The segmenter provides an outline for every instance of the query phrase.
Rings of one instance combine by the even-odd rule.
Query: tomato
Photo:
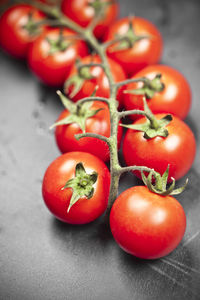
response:
[[[29,5],[21,4],[19,5],[15,5],[8,9],[4,13],[0,18],[0,46],[7,52],[15,57],[20,58],[26,58],[30,44],[44,31],[45,26],[35,26],[36,23],[41,22],[45,18],[44,14],[39,11],[31,6]]]
[[[109,149],[107,144],[103,141],[96,138],[86,137],[79,139],[81,140],[76,140],[75,135],[82,133],[82,131],[77,123],[71,123],[73,124],[61,125],[56,127],[55,132],[55,136],[57,144],[61,152],[66,153],[64,152],[77,151],[88,152],[95,155],[101,159],[101,160],[105,161],[109,160]],[[91,107],[91,110],[103,109],[95,115],[91,117],[86,120],[86,126],[85,131],[94,133],[102,135],[108,137],[110,136],[110,115],[109,110],[107,104],[100,102],[94,101]],[[58,121],[59,121],[65,118],[70,114],[68,110],[64,110],[59,116]],[[118,131],[118,148],[120,148],[120,144],[122,136],[122,128],[123,127],[119,126]]]
[[[88,51],[87,44],[83,41],[79,40],[69,39],[69,37],[74,35],[74,32],[68,29],[64,29],[61,33],[60,29],[56,28],[54,29],[50,29],[48,30],[36,40],[30,49],[28,56],[28,60],[30,68],[35,74],[38,78],[46,84],[52,86],[62,86],[66,77],[69,73],[77,57],[78,56],[82,57],[87,55]],[[60,41],[60,33],[62,36],[62,41]]]
[[[153,169],[162,175],[167,168],[168,164],[170,165],[169,170],[169,179],[172,177],[177,180],[184,176],[190,168],[193,162],[195,155],[196,148],[196,144],[194,136],[190,128],[181,120],[173,115],[173,119],[166,127],[169,134],[167,137],[162,137],[158,136],[151,139],[146,139],[143,132],[130,129],[127,130],[124,140],[123,145],[123,154],[125,161],[128,166],[132,165],[145,166]],[[140,124],[145,123],[146,119],[142,118],[133,123],[135,124]],[[166,115],[164,114],[155,114],[156,119],[160,119]],[[135,174],[138,175],[137,171]]]
[[[104,41],[109,41],[115,39],[117,35],[123,35],[128,33],[132,41],[132,47],[126,46],[126,49],[117,49],[120,45],[120,43],[116,43],[108,47],[108,53],[109,57],[115,60],[122,66],[129,76],[134,74],[145,67],[149,65],[157,63],[160,59],[162,52],[163,44],[161,35],[157,28],[151,23],[147,20],[139,17],[135,17],[131,19],[132,28],[130,28],[130,18],[124,18],[117,21],[110,26],[107,32],[104,37]],[[141,36],[146,37],[141,39],[137,40],[138,36],[140,38]]]
[[[179,202],[172,196],[163,196],[150,192],[146,186],[135,186],[125,191],[117,198],[112,207],[110,215],[110,223],[111,231],[116,241],[123,250],[137,257],[145,259],[154,259],[162,257],[168,254],[176,248],[182,239],[186,228],[186,217],[183,209]]]
[[[91,222],[97,218],[105,211],[108,202],[110,182],[110,174],[105,164],[98,158],[88,153],[78,152],[70,152],[60,156],[50,164],[46,171],[43,179],[42,192],[45,204],[53,215],[61,221],[73,224],[83,224]],[[98,173],[98,178],[93,186],[94,190],[93,195],[89,200],[86,196],[82,196],[71,208],[68,213],[67,212],[72,194],[72,188],[66,188],[62,190],[68,180],[75,177],[75,167],[81,161],[85,169],[86,173],[90,174],[94,172]]]
[[[164,89],[161,91],[155,91],[154,95],[149,99],[147,98],[149,108],[150,108],[153,113],[161,113],[163,112],[172,114],[182,119],[186,117],[189,111],[191,103],[191,92],[189,84],[183,75],[179,72],[171,67],[164,65],[153,65],[145,68],[132,77],[134,79],[138,78],[143,77],[153,80],[157,74],[161,74],[160,82],[164,84]],[[139,95],[126,93],[124,95],[124,105],[127,110],[138,109],[143,109],[143,100],[142,102],[143,94]],[[145,87],[141,81],[137,83],[131,83],[126,86],[126,90],[135,90]],[[134,118],[133,114],[131,117]]]
[[[65,94],[69,96],[71,100],[75,102],[85,97],[89,97],[93,93],[96,86],[98,86],[98,88],[95,95],[101,97],[109,98],[110,94],[110,89],[108,80],[104,72],[101,67],[97,66],[93,67],[90,67],[89,71],[92,77],[91,79],[85,79],[80,88],[79,91],[72,96],[75,87],[71,83],[68,88],[68,83],[66,80]],[[119,64],[112,60],[108,58],[108,62],[115,82],[119,82],[125,80],[126,78],[125,74],[123,70]],[[80,60],[81,64],[96,63],[101,63],[100,59],[97,55],[93,56],[90,55]],[[117,97],[116,97],[119,102],[120,107],[121,106],[123,97],[123,93],[124,87],[118,88]],[[77,67],[74,65],[68,77],[70,82],[70,78],[71,78],[77,75]]]
[[[104,6],[103,9],[103,15],[99,22],[97,24],[94,29],[94,34],[97,38],[101,38],[105,32],[116,18],[118,14],[118,5],[116,1],[114,0],[110,1],[110,0],[63,0],[62,3],[61,8],[64,14],[78,24],[83,27],[87,27],[96,16],[95,15],[95,6],[98,11],[98,6]]]

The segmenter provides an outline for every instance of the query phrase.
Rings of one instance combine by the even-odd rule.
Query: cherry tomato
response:
[[[172,196],[163,196],[150,192],[147,187],[141,186],[135,186],[125,191],[117,198],[112,207],[110,215],[110,223],[111,231],[116,241],[123,250],[137,257],[145,259],[154,259],[162,257],[168,254],[176,248],[182,239],[186,228],[186,217],[183,209],[179,202]]]
[[[123,145],[123,153],[125,161],[128,166],[132,165],[145,166],[153,169],[161,174],[163,174],[169,163],[169,179],[172,177],[177,180],[184,176],[190,168],[193,162],[195,156],[196,148],[196,144],[194,136],[190,128],[181,120],[173,115],[173,119],[166,127],[167,131],[168,129],[169,134],[166,138],[158,136],[154,138],[150,139],[146,139],[143,132],[130,129],[127,130],[124,140]],[[140,119],[133,123],[135,124],[141,124],[147,121],[144,117]],[[157,114],[155,116],[158,120],[165,116],[165,114]],[[136,172],[134,173],[137,175],[140,173]]]
[[[64,14],[78,24],[83,27],[87,27],[96,16],[95,15],[95,7],[98,9],[99,4],[105,6],[101,9],[103,9],[103,15],[99,22],[97,24],[94,29],[94,33],[97,38],[101,38],[105,32],[116,18],[118,14],[118,5],[116,1],[115,0],[109,1],[111,0],[100,0],[102,1],[96,0],[63,0],[62,3],[61,8]]]
[[[97,218],[105,211],[108,202],[110,182],[110,174],[105,164],[98,158],[88,153],[80,152],[70,152],[60,156],[51,163],[47,169],[43,181],[42,190],[44,201],[46,205],[53,215],[61,221],[73,224],[83,224],[91,222]],[[94,191],[93,195],[89,200],[85,196],[79,199],[71,208],[69,212],[67,212],[72,194],[72,188],[67,188],[62,190],[68,180],[75,177],[75,167],[81,161],[87,173],[91,174],[93,172],[98,173],[97,181],[94,185]]]
[[[88,49],[86,44],[84,41],[73,39],[74,32],[68,29],[63,29],[61,32],[61,29],[56,28],[47,30],[34,42],[30,49],[28,56],[28,60],[30,68],[34,72],[36,76],[46,84],[52,86],[62,86],[66,77],[69,73],[77,57],[78,56],[82,57],[88,54]],[[68,38],[72,35],[72,39]]]
[[[98,86],[98,88],[95,95],[101,97],[109,98],[110,94],[110,89],[108,80],[104,72],[101,67],[97,66],[93,67],[90,67],[90,73],[93,78],[85,80],[84,81],[80,89],[74,96],[70,96],[70,95],[73,91],[74,87],[73,84],[67,88],[65,86],[65,94],[69,96],[71,100],[75,102],[82,98],[91,96],[91,95],[94,91],[95,87]],[[109,66],[115,82],[119,82],[125,80],[126,78],[125,74],[123,70],[119,64],[114,61],[110,59],[108,59]],[[99,57],[95,55],[96,56],[92,56],[90,55],[81,59],[81,64],[95,63],[99,63],[101,62]],[[117,93],[117,97],[116,97],[119,102],[119,106],[123,105],[122,104],[124,87],[120,87],[122,88],[119,88]],[[77,76],[77,67],[74,65],[68,77],[69,79],[73,76]]]
[[[153,113],[161,113],[163,112],[172,114],[182,119],[186,117],[189,111],[191,103],[191,92],[189,84],[185,78],[181,73],[174,69],[168,66],[162,65],[153,65],[145,68],[132,77],[133,79],[143,77],[153,80],[157,74],[161,74],[160,82],[164,84],[164,90],[155,92],[152,98],[147,99],[149,107]],[[143,95],[130,94],[126,93],[124,95],[124,105],[127,110],[138,109],[143,109],[143,100],[142,102]],[[132,83],[126,86],[126,90],[136,90],[141,88],[144,86],[142,82]],[[131,117],[134,119],[133,115],[129,117]]]
[[[104,41],[109,41],[115,39],[117,35],[123,35],[130,31],[130,21],[132,25],[131,34],[132,43],[133,41],[132,47],[126,47],[126,49],[117,49],[120,45],[120,43],[116,43],[108,47],[108,53],[109,57],[115,60],[122,66],[129,76],[134,74],[145,67],[149,65],[157,63],[160,59],[162,52],[163,44],[161,35],[157,28],[153,24],[146,20],[139,17],[135,17],[130,20],[129,18],[124,18],[117,21],[110,26],[106,34],[105,33]],[[145,37],[138,40],[135,40],[139,37]]]
[[[13,56],[19,58],[26,58],[30,44],[43,32],[45,27],[44,25],[38,26],[34,25],[40,22],[45,18],[44,14],[39,11],[31,6],[29,5],[22,4],[18,5],[15,5],[8,9],[4,13],[0,18],[0,46],[7,52]]]
[[[55,136],[57,144],[61,152],[66,153],[64,152],[77,151],[88,152],[95,155],[101,159],[101,160],[105,161],[109,160],[110,155],[109,154],[109,149],[107,144],[103,141],[96,138],[85,137],[80,139],[81,140],[76,140],[75,135],[82,133],[82,131],[77,123],[74,123],[66,125],[60,125],[56,127],[55,132]],[[86,120],[86,126],[85,131],[94,133],[102,135],[108,137],[110,136],[110,115],[109,110],[107,105],[101,102],[94,101],[91,107],[91,110],[103,109],[95,115],[91,117]],[[59,115],[58,122],[70,115],[69,111],[65,110]],[[122,128],[120,125],[118,128],[118,148],[120,148],[120,144],[122,136]]]

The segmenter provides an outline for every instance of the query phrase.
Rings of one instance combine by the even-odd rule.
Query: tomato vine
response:
[[[59,6],[49,6],[45,4],[33,1],[30,1],[32,5],[49,16],[51,18],[49,21],[49,25],[66,27],[72,30],[90,45],[93,51],[100,57],[101,61],[98,66],[102,68],[104,71],[109,83],[110,93],[110,98],[97,97],[93,95],[91,97],[87,97],[78,101],[76,105],[81,106],[84,102],[99,101],[106,102],[109,108],[111,128],[109,137],[102,136],[94,133],[86,132],[76,135],[76,139],[80,139],[86,137],[90,137],[97,138],[107,143],[110,153],[110,163],[111,181],[108,207],[110,208],[117,196],[118,192],[119,180],[122,173],[134,170],[137,170],[141,172],[147,172],[155,177],[159,183],[162,177],[159,173],[152,169],[144,166],[135,166],[122,167],[119,162],[118,155],[117,136],[119,120],[124,117],[133,114],[137,114],[144,115],[153,125],[158,127],[158,123],[151,113],[144,98],[144,107],[146,107],[145,111],[137,110],[118,111],[118,102],[116,99],[117,92],[120,87],[130,83],[139,82],[147,83],[147,79],[143,77],[139,78],[128,79],[120,82],[115,82],[108,63],[108,59],[106,51],[109,46],[117,42],[129,41],[127,36],[118,36],[110,42],[100,43],[94,35],[93,31],[101,16],[102,11],[98,9],[97,14],[90,24],[85,28],[83,28],[63,14]],[[85,67],[90,67],[98,65],[91,62],[84,65],[78,64],[78,71],[80,72]],[[57,92],[63,101],[70,101],[61,92]],[[167,136],[167,132],[166,128],[160,129],[164,132],[163,136]],[[166,189],[165,192],[167,194]]]
[[[0,18],[0,27],[5,29],[0,32],[0,45],[7,52],[16,57],[27,58],[30,68],[37,77],[50,86],[64,86],[64,93],[56,91],[65,109],[54,124],[49,128],[55,128],[55,137],[58,147],[63,154],[53,161],[46,170],[43,180],[42,191],[44,201],[48,208],[58,219],[71,224],[85,224],[94,220],[103,214],[106,210],[105,221],[110,214],[110,228],[117,243],[127,252],[142,258],[158,258],[171,252],[179,243],[185,232],[186,220],[183,208],[171,195],[180,194],[186,187],[188,179],[182,187],[175,189],[175,181],[185,175],[191,166],[195,156],[196,143],[192,131],[182,120],[188,112],[191,100],[190,86],[182,74],[170,67],[153,64],[158,62],[162,51],[162,37],[156,27],[147,20],[137,17],[124,18],[113,23],[118,6],[115,0],[83,0],[82,7],[91,9],[94,16],[79,18],[79,0],[64,0],[52,6],[48,0],[35,0],[23,2],[19,0],[19,5],[12,6]],[[120,177],[124,173],[130,171],[141,178],[146,186],[132,187],[117,197]],[[118,155],[123,127],[129,128],[124,137],[122,151],[126,166],[121,166]],[[123,124],[121,120],[128,116],[134,120],[134,124]],[[110,158],[110,172],[105,164]],[[146,45],[143,53],[140,48],[141,43]],[[21,15],[16,23],[14,16]],[[101,42],[96,38],[103,38]],[[107,29],[104,33],[104,25]],[[124,106],[125,110],[120,111]]]

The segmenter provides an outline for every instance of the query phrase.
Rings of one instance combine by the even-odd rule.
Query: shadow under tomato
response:
[[[199,124],[195,122],[194,119],[193,120],[191,116],[188,116],[184,121],[190,128],[194,134],[196,140],[196,144],[199,140],[198,128],[197,124]]]
[[[73,225],[65,223],[53,218],[51,224],[51,234],[53,235],[52,239],[55,239],[57,244],[59,248],[66,249],[70,249],[77,252],[77,254],[84,255],[88,257],[91,255],[103,255],[107,248],[113,240],[108,223],[104,221],[104,215],[98,219],[88,224],[82,225]]]
[[[58,88],[48,86],[38,80],[37,84],[38,92],[38,100],[41,105],[45,106],[50,103],[54,103],[56,107],[64,109],[62,108],[64,108],[61,102],[59,97],[56,92],[58,91],[56,90],[61,90],[62,92],[62,87]]]
[[[32,76],[27,65],[26,60],[15,58],[5,52],[1,49],[0,50],[0,62],[1,68],[4,63],[5,65],[7,70],[11,70],[13,77],[20,78],[27,81],[28,77],[32,77]]]
[[[176,182],[176,187],[182,186],[185,182],[186,178],[188,178],[189,179],[188,184],[185,190],[180,194],[175,196],[177,200],[181,203],[186,211],[193,209],[196,210],[198,203],[199,205],[200,195],[200,184],[199,186],[200,179],[200,175],[195,168],[196,167],[192,167],[186,175],[181,179]]]

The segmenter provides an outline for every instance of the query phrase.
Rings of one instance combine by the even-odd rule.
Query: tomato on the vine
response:
[[[116,37],[123,36],[127,38],[113,44],[109,46],[107,52],[109,57],[115,60],[122,66],[129,76],[134,74],[145,67],[149,65],[157,63],[160,59],[162,52],[163,44],[161,35],[157,28],[153,24],[147,20],[139,17],[135,17],[131,18],[124,18],[117,21],[110,26],[104,37],[104,41],[107,42],[116,39]]]
[[[102,15],[100,19],[94,29],[94,34],[97,38],[101,38],[105,32],[111,24],[116,18],[118,14],[118,3],[114,0],[63,0],[62,3],[61,8],[64,14],[82,27],[86,27],[96,18],[98,13],[100,12]],[[103,14],[99,11],[103,9]]]
[[[98,87],[96,91],[95,95],[101,97],[109,98],[110,94],[110,88],[108,79],[103,70],[100,66],[94,66],[87,68],[89,74],[87,74],[90,78],[84,80],[84,73],[82,79],[78,74],[77,67],[78,66],[74,65],[68,77],[68,81],[66,77],[65,94],[69,96],[71,100],[75,102],[82,98],[91,96],[95,89],[95,87]],[[125,80],[126,76],[121,66],[117,63],[111,59],[108,59],[108,62],[113,78],[115,82],[119,82]],[[96,55],[90,55],[81,59],[80,62],[82,65],[92,63],[99,63],[101,62],[100,58]],[[119,87],[116,98],[119,102],[119,106],[123,105],[122,104],[123,94],[123,87]],[[78,81],[76,80],[78,76]]]
[[[162,196],[149,191],[147,187],[143,186],[136,186],[125,191],[117,198],[112,207],[110,215],[110,223],[111,231],[116,241],[123,250],[137,257],[145,259],[154,259],[162,257],[168,254],[176,248],[182,239],[186,228],[186,217],[183,209],[180,203],[173,196]]]
[[[88,50],[87,46],[85,42],[74,38],[75,33],[69,29],[66,28],[64,29],[55,28],[46,30],[31,46],[28,55],[28,60],[30,68],[34,72],[36,76],[46,84],[52,86],[62,86],[66,77],[69,73],[77,57],[78,56],[83,57],[88,54]]]
[[[167,137],[156,136],[156,137],[148,139],[144,137],[144,133],[142,131],[138,131],[130,129],[127,130],[123,143],[123,155],[126,163],[129,167],[131,165],[146,166],[153,169],[161,174],[166,170],[168,165],[170,166],[169,171],[169,181],[172,177],[177,180],[184,176],[188,171],[192,165],[195,155],[196,149],[196,145],[195,138],[190,128],[181,120],[173,115],[173,120],[165,127],[169,133]],[[142,118],[133,123],[134,125],[139,124],[145,123],[146,118]],[[156,119],[160,119],[166,115],[164,114],[155,114]],[[137,175],[139,175],[138,172],[133,172]]]
[[[182,119],[186,117],[189,111],[191,103],[191,92],[189,84],[183,75],[179,72],[173,68],[165,65],[153,65],[145,68],[132,77],[134,79],[144,77],[150,80],[147,84],[140,82],[131,83],[126,86],[126,91],[124,95],[124,105],[127,110],[138,109],[143,109],[143,103],[142,99],[144,94],[147,97],[148,105],[153,113],[170,113]],[[134,118],[133,114],[131,117]]]
[[[66,152],[77,151],[88,152],[98,157],[104,161],[108,161],[110,155],[108,146],[105,141],[103,141],[97,138],[89,137],[85,137],[78,140],[75,137],[76,134],[81,134],[82,132],[80,125],[75,122],[66,125],[62,125],[56,126],[55,132],[55,136],[57,144],[61,152],[65,153]],[[88,106],[85,113],[88,113],[88,110],[94,111],[98,111],[96,114],[86,119],[85,126],[85,132],[89,132],[98,134],[106,137],[110,137],[110,115],[109,110],[107,104],[102,102],[94,101],[89,109]],[[68,117],[71,113],[67,110],[64,110],[60,115],[57,121],[60,121]],[[122,136],[122,128],[120,125],[118,128],[118,147],[119,149]],[[81,114],[82,116],[84,112],[82,110]]]
[[[44,25],[39,25],[39,23],[45,19],[45,15],[32,6],[24,4],[18,4],[20,5],[15,5],[6,10],[0,18],[0,46],[7,52],[13,56],[19,58],[26,58],[28,51],[29,47],[34,40],[44,31],[45,27]]]
[[[109,194],[110,182],[110,174],[106,165],[98,158],[88,153],[82,152],[70,152],[60,156],[50,164],[45,173],[43,180],[42,191],[45,204],[54,216],[62,221],[73,224],[83,224],[91,222],[103,214],[107,206]],[[70,206],[71,200],[75,192],[78,197],[74,200],[71,207]],[[80,163],[82,163],[82,168],[80,168]],[[65,187],[67,182],[69,187]]]

